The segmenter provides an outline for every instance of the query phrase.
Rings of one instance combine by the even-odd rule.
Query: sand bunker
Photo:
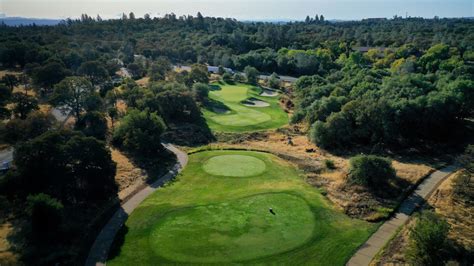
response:
[[[259,95],[267,97],[274,97],[278,95],[278,92],[277,92],[273,90],[267,89],[263,89],[263,92]]]
[[[228,109],[221,108],[215,107],[213,107],[212,110],[214,113],[220,114],[224,114],[230,112]]]
[[[254,99],[250,98],[252,99],[248,99],[242,102],[243,105],[250,107],[266,107],[270,106],[270,104],[264,101],[258,100],[259,99]]]

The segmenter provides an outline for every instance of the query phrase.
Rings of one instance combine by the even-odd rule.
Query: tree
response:
[[[231,74],[226,72],[226,74],[225,72],[222,76],[222,80],[227,83],[231,83],[233,82],[233,78]]]
[[[244,69],[244,72],[246,76],[247,82],[251,84],[257,84],[258,74],[259,76],[258,70],[255,68],[250,66],[246,66]]]
[[[447,239],[450,226],[447,222],[431,211],[424,211],[417,217],[415,226],[410,229],[409,238],[409,245],[407,251],[408,260],[415,265],[444,265],[446,258]]]
[[[75,129],[84,133],[84,135],[94,137],[100,140],[105,140],[107,133],[108,129],[107,125],[107,121],[104,114],[96,111],[92,111],[81,115],[75,124]]]
[[[135,18],[135,14],[132,12],[129,13],[129,18],[130,20],[134,20]]]
[[[56,62],[52,62],[45,65],[34,70],[33,76],[33,80],[36,85],[45,88],[40,92],[49,92],[52,87],[63,79],[71,73],[68,70],[64,68],[64,66]]]
[[[13,94],[12,98],[12,102],[14,105],[12,112],[21,119],[25,119],[29,113],[35,110],[39,110],[38,101],[35,97],[27,95],[18,92]]]
[[[127,68],[134,79],[137,79],[142,77],[145,73],[145,72],[141,65],[140,64],[132,63],[130,64],[128,64]]]
[[[115,130],[113,134],[113,143],[118,146],[123,148],[133,153],[139,154],[143,156],[156,154],[161,152],[163,148],[161,144],[161,135],[164,131],[166,127],[162,119],[155,113],[151,113],[144,111],[130,110],[127,115],[122,118],[119,126]]]
[[[115,179],[116,164],[112,160],[110,152],[103,142],[91,137],[86,137],[81,132],[64,131],[49,131],[31,140],[21,143],[16,147],[14,155],[15,172],[17,176],[16,180],[18,189],[14,193],[46,193],[68,204],[96,204],[104,202],[115,196],[118,189]]]
[[[68,113],[73,112],[71,113],[78,119],[85,107],[87,101],[92,94],[94,90],[93,86],[86,78],[80,77],[68,77],[55,86],[54,91],[50,99],[51,105],[61,108],[62,112]]]
[[[392,166],[391,161],[385,158],[373,155],[357,155],[359,156],[352,157],[349,162],[350,166],[349,171],[348,178],[351,183],[365,186],[371,189],[379,189],[383,188],[387,185],[389,181],[394,179],[396,176],[395,170]]]
[[[88,78],[93,85],[98,85],[103,82],[109,77],[108,72],[102,65],[102,63],[98,61],[89,61],[82,63],[78,70],[78,73],[82,76]]]
[[[150,81],[155,81],[164,80],[166,76],[166,73],[172,70],[172,66],[170,62],[167,58],[163,57],[159,57],[155,62],[151,64],[148,75],[149,75],[150,79]]]
[[[54,116],[38,111],[33,112],[24,119],[17,119],[19,118],[12,119],[6,123],[5,128],[4,139],[7,143],[14,144],[20,141],[25,141],[36,137],[48,131],[54,126],[55,120]]]
[[[202,103],[204,103],[208,101],[209,90],[209,86],[207,84],[201,83],[195,83],[192,88],[194,96],[195,96],[196,100]]]
[[[30,218],[33,234],[37,237],[44,237],[53,232],[58,231],[58,228],[61,224],[62,220],[62,216],[63,204],[58,200],[48,195],[43,193],[28,196],[27,201]]]
[[[10,115],[10,110],[6,108],[6,104],[10,102],[11,100],[12,95],[11,90],[4,85],[0,84],[0,118],[5,119],[3,118],[8,118]]]
[[[280,81],[278,76],[275,72],[269,77],[268,81],[268,85],[271,89],[272,88],[278,89],[280,86]]]
[[[114,124],[115,126],[115,122],[119,115],[119,113],[116,107],[114,106],[112,106],[107,109],[108,116],[110,117],[112,129],[113,130],[115,129]]]
[[[2,82],[9,87],[12,92],[14,88],[14,87],[18,85],[19,83],[19,78],[18,80],[17,76],[11,74],[7,74],[1,79],[1,83]]]
[[[205,65],[195,64],[191,66],[191,70],[189,74],[189,78],[192,83],[203,83],[207,84],[209,81],[208,71],[206,66]],[[189,84],[187,85],[191,85],[193,84]]]

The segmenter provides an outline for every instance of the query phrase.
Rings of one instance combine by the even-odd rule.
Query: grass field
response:
[[[203,109],[204,116],[210,128],[215,131],[226,132],[241,132],[261,130],[275,128],[282,126],[288,123],[288,116],[280,107],[278,101],[278,97],[268,97],[260,96],[261,88],[245,84],[237,84],[215,83],[212,87],[217,88],[209,93],[211,103]],[[253,98],[259,100],[267,102],[271,106],[265,107],[251,107],[243,105],[241,102],[249,98]]]
[[[168,186],[159,189],[142,203],[132,214],[126,223],[123,237],[116,239],[113,255],[109,258],[108,265],[202,264],[211,263],[226,264],[233,263],[305,265],[343,265],[350,257],[359,245],[365,241],[376,226],[360,220],[351,219],[333,208],[320,193],[317,189],[309,186],[294,167],[271,154],[247,151],[224,151],[201,151],[190,156],[188,165],[176,181]]]

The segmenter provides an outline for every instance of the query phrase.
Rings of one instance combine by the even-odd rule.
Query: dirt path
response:
[[[109,221],[100,232],[92,246],[85,264],[86,266],[105,265],[107,257],[115,236],[134,209],[146,198],[158,188],[168,181],[175,177],[186,165],[188,161],[188,157],[186,153],[178,149],[172,145],[163,143],[164,147],[175,154],[178,161],[174,167],[168,173],[164,175],[152,184],[147,186],[137,193],[127,201],[121,205],[120,209],[116,211]]]
[[[385,245],[397,231],[402,226],[407,222],[410,216],[417,207],[422,204],[441,183],[446,178],[456,170],[456,166],[452,165],[435,172],[425,179],[410,196],[403,201],[399,208],[397,213],[390,219],[383,224],[379,228],[358,250],[347,263],[348,266],[365,266],[370,264],[370,263],[376,255]]]

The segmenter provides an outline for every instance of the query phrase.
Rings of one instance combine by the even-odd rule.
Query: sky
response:
[[[380,17],[390,18],[395,15],[431,18],[435,16],[444,17],[474,17],[474,0],[363,0],[359,1],[353,0],[293,0],[48,0],[0,0],[0,15],[11,17],[52,18],[77,18],[83,13],[93,16],[99,15],[103,18],[117,18],[123,13],[133,12],[138,18],[147,13],[154,17],[173,12],[177,15],[194,15],[199,11],[205,16],[230,17],[242,20],[272,20],[276,19],[295,20],[302,20],[308,15],[323,14],[326,19],[338,19],[347,20]]]

